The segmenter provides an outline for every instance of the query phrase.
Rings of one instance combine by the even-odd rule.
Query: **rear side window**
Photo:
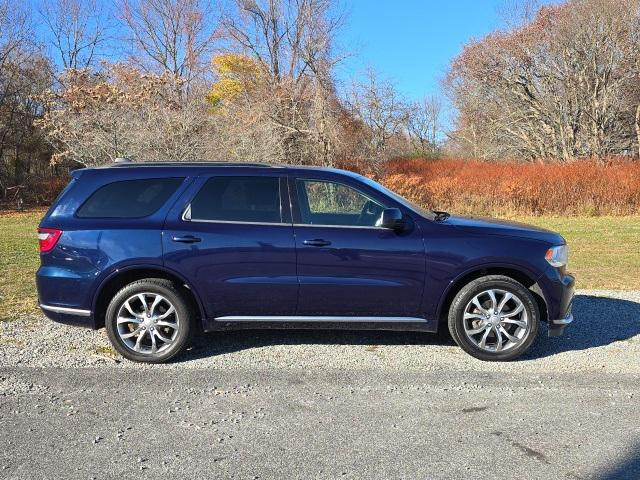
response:
[[[275,177],[215,177],[209,179],[191,202],[190,220],[221,221],[263,223],[281,223],[280,198],[279,179]]]
[[[72,188],[76,182],[76,178],[72,177],[69,182],[65,187],[58,195],[47,211],[44,217],[45,218],[49,217],[57,208],[61,201]]]
[[[180,178],[157,178],[151,179],[130,180],[114,182],[103,186],[94,192],[77,211],[76,216],[84,218],[137,218],[149,216],[157,211],[177,189],[184,179]]]

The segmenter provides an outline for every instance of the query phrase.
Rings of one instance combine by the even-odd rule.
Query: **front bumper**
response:
[[[557,272],[553,284],[553,295],[547,297],[548,313],[548,337],[555,337],[562,336],[566,327],[573,322],[572,305],[575,292],[575,277],[570,274]]]
[[[548,326],[548,337],[555,337],[562,336],[567,325],[571,324],[574,319],[573,315],[570,310],[563,318],[554,320],[550,320]]]

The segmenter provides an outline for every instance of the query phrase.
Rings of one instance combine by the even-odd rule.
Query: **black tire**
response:
[[[448,321],[449,330],[455,342],[466,352],[478,359],[486,361],[507,361],[515,359],[527,351],[536,339],[540,321],[540,315],[537,303],[531,291],[514,279],[506,276],[498,275],[489,275],[473,280],[459,291],[453,300],[449,310]],[[503,351],[488,351],[480,347],[469,338],[464,327],[464,314],[467,307],[476,295],[491,289],[506,291],[516,296],[521,301],[527,316],[529,327],[524,333],[520,343],[513,342],[513,347]]]
[[[115,294],[108,306],[105,318],[105,325],[108,337],[115,349],[124,357],[131,361],[149,363],[161,363],[166,362],[186,349],[189,344],[194,327],[194,316],[188,303],[172,282],[165,279],[151,278],[133,282],[127,285]],[[138,353],[125,343],[118,332],[117,316],[126,301],[132,297],[143,293],[161,295],[175,308],[173,319],[179,319],[178,327],[172,342],[166,346],[164,350],[153,353]],[[146,336],[151,336],[149,331]]]

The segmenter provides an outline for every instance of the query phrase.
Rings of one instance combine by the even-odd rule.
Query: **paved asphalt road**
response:
[[[89,341],[104,342],[103,334],[51,324],[42,319],[6,324],[0,332],[0,478],[185,478],[299,478],[570,479],[640,479],[640,305],[637,294],[581,294],[575,305],[578,322],[565,339],[538,338],[538,347],[523,361],[501,364],[478,362],[460,352],[447,338],[428,342],[402,334],[309,332],[227,334],[210,346],[200,346],[180,361],[167,366],[142,366],[89,354]]]
[[[224,372],[165,370],[72,370],[29,368],[0,372],[22,386],[21,392],[4,399],[1,405],[0,477],[11,478],[424,478],[640,479],[640,423],[640,388],[637,377],[621,378],[567,374],[551,377],[456,372],[433,374],[369,371],[345,372],[270,372],[242,371]]]

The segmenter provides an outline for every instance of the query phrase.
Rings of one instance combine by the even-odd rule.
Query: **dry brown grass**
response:
[[[380,181],[389,188],[425,207],[467,214],[518,215],[560,215],[583,216],[612,215],[636,215],[640,213],[640,161],[611,161],[603,164],[590,161],[577,161],[567,164],[551,164],[491,163],[478,161],[403,159],[390,162]]]

